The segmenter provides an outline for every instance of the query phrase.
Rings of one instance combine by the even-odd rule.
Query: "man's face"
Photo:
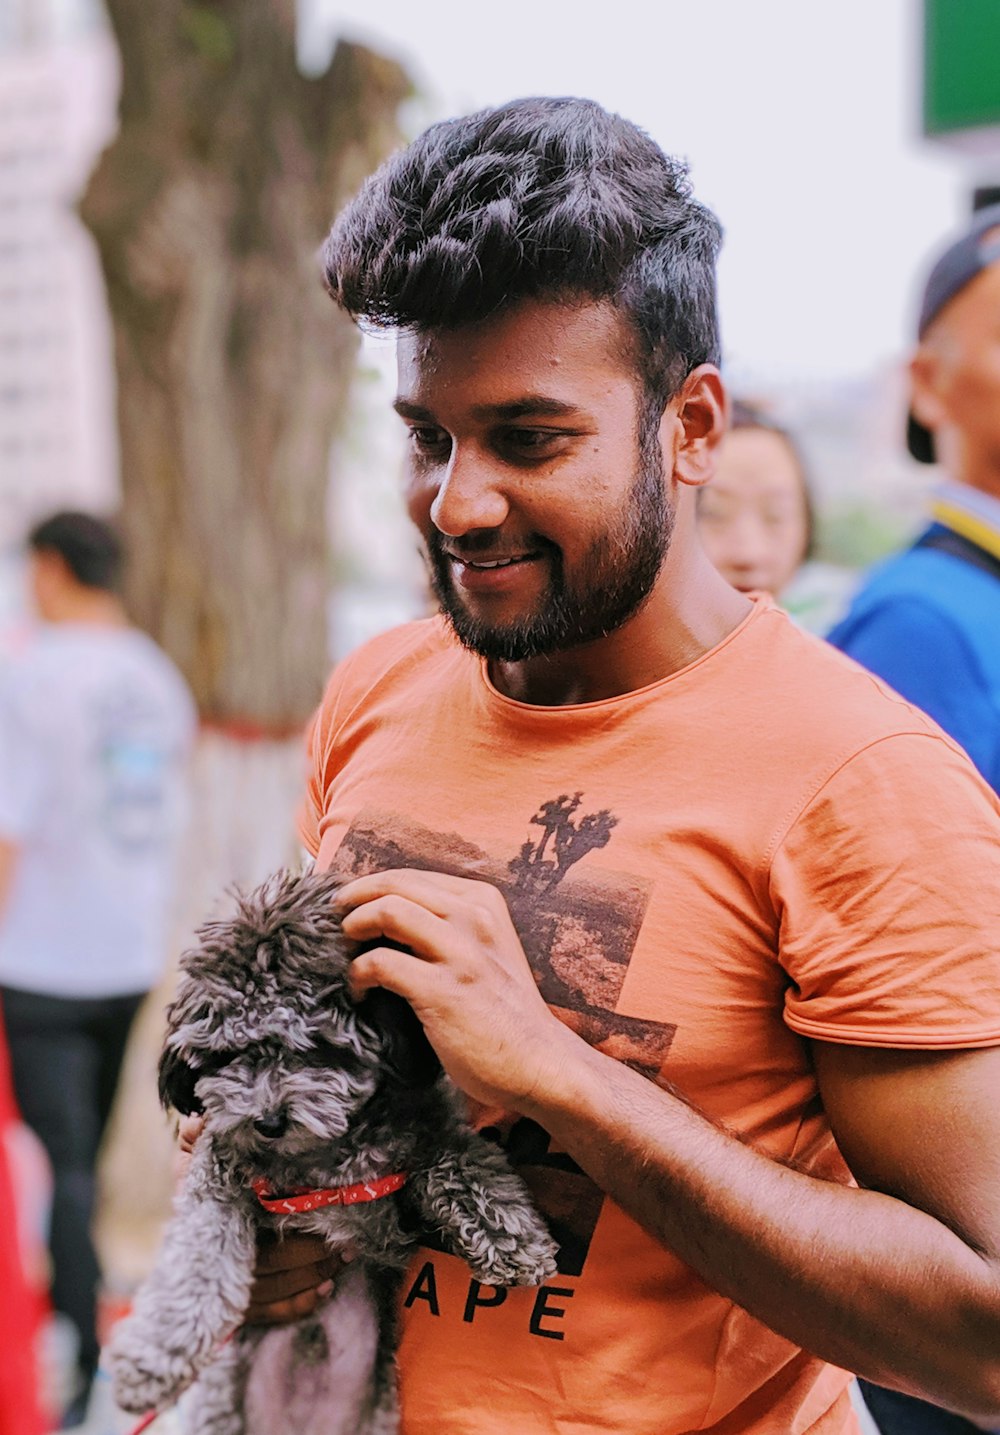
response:
[[[914,362],[914,409],[934,431],[938,457],[955,476],[975,483],[984,478],[1000,485],[1000,261],[980,273],[945,308],[931,326]]]
[[[399,394],[396,406],[409,429],[408,507],[426,543],[436,595],[462,643],[490,659],[516,662],[593,641],[621,627],[652,592],[669,544],[672,519],[656,422],[641,424],[641,386],[627,359],[628,345],[621,318],[608,306],[526,301],[494,318],[458,329],[406,336],[399,341]]]

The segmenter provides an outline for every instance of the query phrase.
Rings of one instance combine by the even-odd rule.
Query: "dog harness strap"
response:
[[[347,1206],[376,1200],[400,1190],[407,1180],[406,1173],[399,1173],[348,1186],[322,1189],[296,1188],[281,1194],[277,1193],[265,1178],[254,1178],[250,1184],[261,1206],[269,1212],[280,1214],[298,1214],[330,1206]]]

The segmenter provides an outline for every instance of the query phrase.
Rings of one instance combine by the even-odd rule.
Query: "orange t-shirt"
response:
[[[699,1109],[764,1150],[835,1181],[848,1179],[819,1100],[805,1037],[889,1047],[954,1048],[1000,1044],[1000,808],[965,756],[930,720],[763,600],[731,635],[692,665],[644,689],[604,701],[549,709],[504,698],[438,619],[407,625],[368,644],[336,670],[311,734],[312,768],[302,832],[320,867],[356,874],[406,865],[485,879],[503,892],[544,997],[588,1042],[679,1088]],[[605,1197],[534,1123],[518,1120],[505,1144],[561,1244],[559,1273],[538,1291],[479,1288],[459,1259],[428,1249],[420,1252],[404,1283],[400,1361],[404,1435],[581,1435],[585,1432],[843,1435],[856,1429],[846,1393],[849,1377],[781,1338],[712,1290]]]

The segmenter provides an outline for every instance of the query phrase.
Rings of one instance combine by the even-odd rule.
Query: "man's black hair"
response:
[[[87,513],[66,510],[57,513],[37,524],[28,535],[28,545],[34,552],[54,552],[62,559],[71,573],[79,583],[90,588],[113,591],[118,587],[123,561],[123,546],[117,533],[110,523]]]
[[[634,360],[644,385],[647,406],[659,413],[693,367],[721,359],[714,276],[722,229],[713,213],[692,198],[685,164],[664,154],[643,131],[591,101],[572,98],[531,98],[433,126],[371,176],[335,224],[323,254],[328,290],[348,313],[377,326],[434,330],[476,322],[525,298],[610,302],[627,321],[635,342]]]

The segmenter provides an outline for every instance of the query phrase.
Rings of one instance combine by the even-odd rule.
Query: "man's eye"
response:
[[[524,454],[543,456],[550,451],[561,441],[570,437],[564,430],[554,430],[530,428],[509,429],[503,436],[503,443],[508,449]]]
[[[409,432],[410,443],[421,452],[441,452],[448,448],[449,442],[447,434],[441,429],[431,426],[410,427]]]

